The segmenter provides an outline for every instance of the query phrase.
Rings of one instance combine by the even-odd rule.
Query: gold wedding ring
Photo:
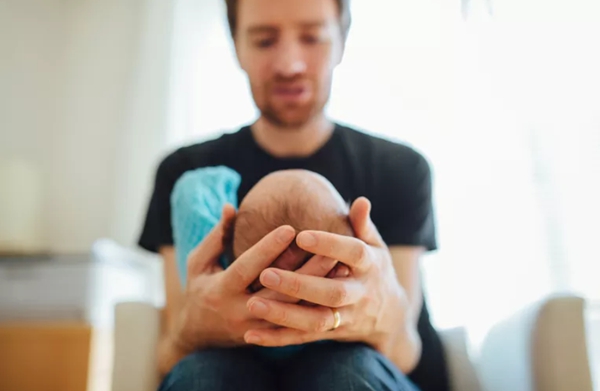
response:
[[[334,324],[331,330],[335,330],[336,329],[340,326],[341,322],[341,316],[337,308],[331,308],[334,318]]]

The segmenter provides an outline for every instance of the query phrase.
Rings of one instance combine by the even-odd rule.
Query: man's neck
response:
[[[302,157],[311,155],[327,142],[334,128],[334,124],[322,115],[297,128],[286,128],[284,129],[273,124],[262,117],[257,120],[252,126],[252,131],[254,138],[260,147],[275,157]]]

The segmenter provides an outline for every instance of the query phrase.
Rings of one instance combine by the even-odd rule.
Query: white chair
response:
[[[529,307],[494,327],[483,344],[481,357],[474,361],[468,354],[464,329],[442,330],[441,334],[446,350],[453,391],[593,391],[586,343],[584,321],[584,300],[576,297],[553,297]],[[155,361],[155,350],[160,331],[160,310],[149,303],[130,302],[118,304],[115,309],[114,362],[112,391],[155,391],[158,383]]]
[[[584,313],[584,300],[574,296],[558,296],[547,298],[527,307],[493,327],[485,339],[478,357],[470,357],[465,330],[460,328],[439,331],[445,347],[453,391],[593,391],[586,341]],[[112,391],[153,391],[157,389],[159,379],[156,369],[155,354],[160,331],[160,301],[155,295],[145,302],[137,301],[116,303],[114,315],[114,347],[112,381]],[[113,243],[102,241],[97,243],[94,253],[103,258],[125,259],[143,262],[142,258]],[[155,268],[159,276],[154,275],[152,285],[163,295],[160,270]],[[152,258],[151,262],[156,268],[156,260]]]

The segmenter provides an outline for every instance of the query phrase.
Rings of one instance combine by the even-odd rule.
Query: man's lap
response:
[[[212,349],[200,351],[187,356],[177,364],[165,378],[158,391],[202,391],[206,390],[223,391],[245,390],[254,391],[273,390],[277,389],[274,369],[269,367],[264,361],[258,359],[252,350],[247,348],[238,348],[234,349]]]
[[[362,344],[329,342],[306,345],[298,354],[288,359],[271,361],[260,356],[255,350],[246,348],[230,349],[214,349],[195,353],[182,360],[163,381],[160,391],[196,391],[213,390],[218,391],[241,390],[283,390],[287,391],[306,390],[328,391],[333,390],[361,391],[365,390],[386,391],[414,391],[418,390],[387,359],[372,349]]]

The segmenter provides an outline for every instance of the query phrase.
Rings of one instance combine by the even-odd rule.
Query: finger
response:
[[[299,300],[295,298],[269,289],[264,288],[254,294],[255,297],[257,297],[269,300],[278,301],[286,303],[294,303],[294,304],[299,302]]]
[[[324,277],[334,270],[334,269],[339,262],[335,259],[330,258],[320,255],[314,255],[299,269],[295,272],[300,274],[313,276],[320,277]]]
[[[263,319],[253,319],[244,323],[244,329],[248,330],[252,329],[253,330],[267,330],[274,329],[278,327],[271,322],[267,321]]]
[[[288,248],[276,259],[271,267],[273,267],[284,270],[294,271],[302,267],[309,257],[309,253],[299,248],[295,242],[292,242]]]
[[[300,249],[293,241],[289,247],[282,253],[276,259],[271,266],[277,268],[285,270],[295,270],[302,266],[308,255],[307,251]],[[260,290],[263,286],[258,279],[253,282],[251,286],[251,290],[255,292]]]
[[[292,272],[269,268],[262,272],[260,277],[263,285],[270,289],[301,300],[324,306],[337,308],[358,302],[364,293],[364,286],[356,280],[336,280],[319,277],[304,275]]]
[[[336,260],[318,255],[315,255],[300,268],[295,272],[299,274],[310,275],[320,277],[324,277],[328,274],[334,273],[336,264],[341,265],[341,266],[338,270],[346,269],[346,275],[342,271],[338,277],[347,277],[349,274],[349,270],[346,266],[341,264]],[[288,303],[297,303],[301,300],[269,289],[262,289],[255,294],[256,297]]]
[[[245,333],[244,338],[246,343],[256,345],[268,347],[279,347],[304,344],[321,340],[336,340],[340,334],[338,330],[322,333],[309,332],[287,328],[278,328],[280,329],[262,330],[249,330]]]
[[[350,210],[349,217],[352,226],[355,233],[356,237],[362,240],[369,245],[378,246],[383,246],[384,243],[378,231],[370,217],[371,209],[371,203],[366,197],[360,197],[353,202]]]
[[[252,329],[260,329],[277,327],[271,322],[267,321],[264,319],[251,314],[248,308],[248,302],[254,297],[248,295],[237,296],[234,300],[228,300],[228,307],[220,306],[219,314],[225,321],[230,323],[230,325],[237,325],[239,329],[247,330]]]
[[[188,276],[194,276],[200,274],[208,268],[214,268],[218,259],[225,249],[223,239],[225,234],[225,230],[231,223],[236,213],[232,205],[226,204],[223,208],[220,221],[216,225],[201,242],[198,246],[191,251],[188,257],[187,269]]]
[[[229,290],[238,292],[246,290],[251,283],[256,279],[263,270],[273,263],[274,260],[288,247],[295,236],[295,230],[290,226],[281,226],[268,234],[256,244],[237,258],[224,272],[224,288]]]
[[[327,278],[346,278],[350,276],[350,269],[345,265],[341,263],[338,263],[333,270],[332,269],[330,273],[328,273]]]
[[[248,303],[248,309],[251,315],[280,326],[304,331],[315,332],[324,332],[330,330],[334,327],[335,318],[331,309],[326,307],[319,306],[311,307],[302,306],[294,304],[284,303],[256,298],[252,298]]]
[[[336,259],[350,267],[353,270],[364,272],[370,268],[370,255],[371,249],[366,243],[359,239],[355,238],[322,231],[303,231],[297,235],[296,241],[300,247],[312,253]]]

